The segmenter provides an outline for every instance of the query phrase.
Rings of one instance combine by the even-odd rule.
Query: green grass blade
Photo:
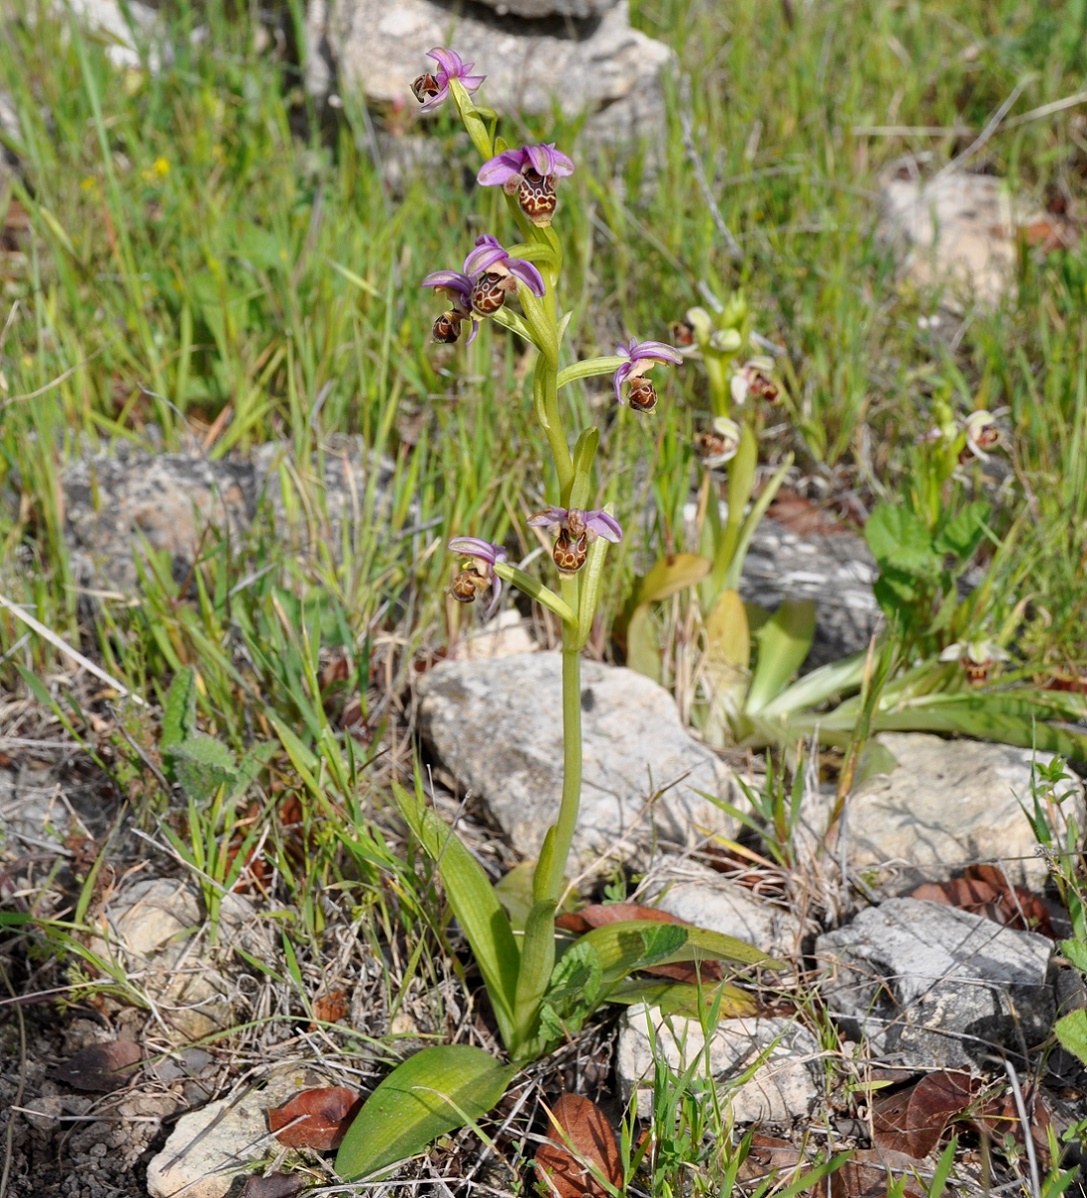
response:
[[[515,1003],[520,962],[520,951],[507,916],[486,874],[451,829],[425,805],[421,797],[394,783],[394,794],[403,816],[426,851],[437,863],[449,897],[450,904],[470,944],[486,985],[504,1043],[509,1049],[516,1041]]]

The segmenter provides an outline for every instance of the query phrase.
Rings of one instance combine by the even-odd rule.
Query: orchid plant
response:
[[[1000,541],[988,526],[989,504],[969,494],[978,490],[972,473],[1001,443],[995,415],[981,408],[958,420],[946,398],[935,398],[932,429],[919,440],[903,503],[879,503],[868,521],[865,538],[881,572],[874,589],[889,628],[879,654],[858,654],[794,680],[808,655],[815,633],[815,602],[787,599],[772,615],[741,599],[738,586],[748,546],[792,462],[788,457],[755,496],[759,405],[779,403],[782,393],[772,358],[760,352],[767,345],[751,330],[751,314],[742,295],[733,292],[722,304],[704,287],[711,308],[692,308],[672,330],[684,356],[701,359],[708,383],[713,422],[694,441],[701,468],[696,536],[699,553],[679,553],[660,560],[639,580],[624,617],[628,664],[661,681],[664,649],[653,620],[653,604],[682,591],[694,596],[702,646],[697,669],[699,693],[690,715],[710,744],[790,745],[807,736],[847,749],[879,730],[925,730],[969,735],[1052,750],[1087,761],[1087,737],[1065,725],[1084,718],[1082,697],[1025,684],[1029,670],[1012,668],[1008,646],[1022,622],[1023,602],[1002,613],[999,597],[1024,585],[1030,562],[1019,549],[1020,519]],[[984,542],[995,549],[981,582],[962,597],[959,584]],[[849,766],[842,773],[842,795],[853,777]]]
[[[614,514],[594,502],[594,463],[601,431],[590,426],[571,439],[559,394],[575,380],[611,374],[616,403],[630,409],[634,419],[648,418],[658,404],[652,371],[682,362],[681,352],[664,342],[631,338],[612,355],[566,364],[562,347],[568,319],[558,304],[564,249],[553,223],[559,208],[557,183],[575,171],[573,160],[550,143],[512,148],[495,135],[496,114],[471,98],[485,79],[451,50],[435,49],[429,53],[437,68],[419,77],[411,87],[427,113],[451,99],[483,163],[476,178],[481,187],[501,186],[521,241],[506,247],[490,232],[478,237],[458,270],[437,270],[421,280],[450,304],[434,320],[433,337],[441,343],[472,342],[486,320],[501,325],[535,350],[531,399],[552,458],[557,488],[553,503],[526,521],[551,537],[556,584],[546,585],[510,561],[504,547],[474,535],[455,536],[447,546],[462,562],[449,593],[462,604],[485,598],[487,617],[497,609],[507,583],[556,614],[562,625],[563,780],[557,820],[545,836],[533,873],[527,916],[508,915],[497,891],[469,851],[426,803],[420,778],[413,791],[395,787],[396,799],[412,831],[434,861],[483,979],[508,1062],[468,1045],[426,1048],[401,1064],[379,1085],[347,1132],[337,1158],[337,1171],[348,1180],[375,1174],[425,1147],[435,1136],[481,1117],[500,1099],[515,1072],[577,1031],[587,1016],[603,1002],[656,1001],[669,1010],[750,1011],[751,998],[727,982],[712,986],[639,981],[630,975],[648,967],[708,958],[749,966],[767,962],[764,954],[735,939],[684,925],[637,920],[596,927],[570,943],[556,941],[556,912],[566,890],[565,871],[577,823],[582,784],[580,656],[591,630],[601,593],[608,546],[622,541],[624,532]]]

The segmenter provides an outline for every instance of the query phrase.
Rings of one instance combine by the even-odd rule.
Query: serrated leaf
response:
[[[940,528],[933,540],[933,547],[939,555],[952,554],[962,563],[971,557],[984,537],[985,525],[989,512],[989,505],[983,501],[977,501],[968,505]]]
[[[177,673],[168,690],[163,712],[160,745],[164,752],[190,737],[196,730],[196,702],[197,696],[196,673],[192,666],[187,666]]]
[[[1059,1019],[1054,1026],[1054,1031],[1060,1044],[1082,1062],[1087,1065],[1087,1010],[1075,1010]]]
[[[208,801],[222,785],[233,791],[239,777],[235,756],[227,746],[213,737],[203,734],[198,734],[173,746],[167,753],[172,762],[177,780],[186,794],[202,803]]]
[[[603,996],[603,972],[599,958],[594,948],[582,939],[569,948],[555,965],[540,1013],[540,1038],[547,1043],[554,1043],[577,1033],[586,1019],[599,1006]]]
[[[480,1119],[500,1101],[517,1068],[503,1065],[484,1050],[468,1045],[425,1048],[398,1066],[378,1085],[348,1129],[336,1158],[335,1167],[340,1177],[350,1182],[377,1174],[401,1160],[422,1152],[437,1136]]]
[[[1087,944],[1076,940],[1064,940],[1059,943],[1060,950],[1073,966],[1082,972],[1087,973]]]
[[[939,555],[934,553],[930,533],[921,519],[904,507],[887,504],[878,504],[865,526],[865,541],[881,568],[892,567],[898,571],[923,577],[931,576],[939,566]]]

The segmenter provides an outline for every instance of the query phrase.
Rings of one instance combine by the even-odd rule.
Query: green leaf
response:
[[[754,715],[783,692],[808,655],[814,637],[815,625],[815,603],[811,600],[785,600],[771,618],[758,632],[759,650],[758,659],[745,705],[745,714]]]
[[[484,980],[504,1044],[512,1051],[517,1041],[515,999],[520,962],[520,951],[509,921],[493,888],[482,868],[450,828],[426,806],[421,796],[393,782],[394,797],[407,823],[430,857],[437,862],[454,913],[470,945]]]
[[[1063,940],[1059,946],[1062,953],[1070,962],[1073,966],[1083,972],[1087,973],[1087,944],[1077,940]]]
[[[727,590],[721,594],[707,620],[705,627],[707,644],[706,653],[711,662],[729,666],[742,673],[748,669],[750,663],[751,641],[746,609],[737,591]]]
[[[160,748],[165,751],[187,739],[196,731],[196,700],[197,696],[196,673],[193,667],[187,666],[177,673],[168,691],[164,707],[161,733]]]
[[[1054,1026],[1054,1031],[1061,1046],[1073,1054],[1083,1063],[1087,1065],[1087,1010],[1074,1010],[1058,1020]]]
[[[637,607],[630,618],[626,631],[626,663],[629,668],[659,683],[662,679],[662,651],[649,605],[645,604]]]
[[[215,738],[204,734],[198,734],[170,747],[168,755],[172,761],[177,779],[186,794],[200,802],[207,802],[222,785],[232,790],[238,782],[239,774],[236,758],[228,746]]]
[[[706,557],[688,553],[679,553],[657,560],[640,582],[637,592],[637,605],[660,601],[680,591],[696,585],[708,575],[712,564]]]
[[[939,567],[939,554],[934,553],[931,536],[925,524],[915,515],[904,507],[880,503],[872,513],[865,528],[865,541],[882,570],[890,566],[901,572],[929,578]]]
[[[759,1004],[754,995],[729,983],[699,985],[647,978],[626,978],[608,991],[607,1002],[625,1005],[643,1003],[659,1007],[664,1015],[678,1015],[695,1019],[703,1018],[716,1007],[720,1019],[757,1015]]]
[[[603,998],[603,971],[599,956],[594,947],[582,938],[569,948],[555,965],[540,1012],[541,1053],[547,1044],[556,1043],[578,1032],[586,1019],[600,1004]]]
[[[514,1009],[517,1019],[517,1032],[516,1043],[510,1046],[511,1055],[517,1058],[519,1053],[536,1034],[540,1005],[552,974],[555,961],[555,916],[556,900],[542,899],[534,904],[529,914],[522,941],[521,957],[515,992]]]
[[[517,1068],[502,1065],[486,1052],[469,1044],[425,1048],[400,1065],[378,1085],[348,1129],[335,1161],[336,1172],[348,1182],[372,1175],[424,1150],[438,1136],[481,1118],[500,1101]]]
[[[989,512],[989,505],[984,501],[977,501],[970,504],[940,528],[932,541],[933,548],[941,557],[946,554],[952,554],[961,562],[966,562],[977,549],[985,534],[985,525]]]

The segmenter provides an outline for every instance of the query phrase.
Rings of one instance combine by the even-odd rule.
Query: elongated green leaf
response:
[[[754,995],[726,982],[701,986],[658,979],[626,978],[612,987],[607,996],[607,1002],[628,1005],[641,1002],[659,1007],[666,1016],[674,1014],[698,1019],[718,1005],[718,1018],[723,1019],[755,1015],[758,1010],[758,1001]]]
[[[626,663],[629,668],[659,683],[662,679],[662,651],[655,626],[652,621],[649,604],[636,607],[626,628]]]
[[[755,716],[772,700],[779,697],[793,675],[802,665],[810,650],[815,630],[815,605],[813,600],[786,600],[758,633],[759,647],[758,659],[745,706],[745,714]]]
[[[958,734],[1025,748],[1034,748],[1057,753],[1081,763],[1087,763],[1087,734],[1045,722],[1041,718],[1001,710],[996,706],[969,706],[965,704],[935,704],[878,712],[872,721],[872,731],[925,731]]]
[[[851,692],[860,687],[864,676],[866,653],[860,653],[819,668],[806,675],[780,693],[774,700],[765,704],[760,713],[764,718],[776,717],[816,706],[843,692]]]
[[[734,590],[738,588],[746,556],[758,526],[784,481],[793,461],[793,454],[789,453],[753,504],[744,521],[730,557],[728,567],[724,577],[724,587]]]
[[[706,621],[707,657],[711,662],[729,666],[742,672],[747,670],[750,662],[750,633],[745,606],[736,590],[723,591]]]
[[[425,1149],[436,1137],[480,1118],[500,1101],[517,1068],[503,1065],[481,1049],[467,1045],[425,1048],[401,1064],[377,1086],[346,1133],[335,1162],[336,1172],[348,1182],[372,1175]]]
[[[688,553],[679,553],[657,560],[640,582],[637,594],[637,605],[658,601],[697,584],[709,574],[712,564],[706,557]]]
[[[485,873],[454,833],[417,795],[394,782],[393,792],[404,818],[428,854],[436,861],[447,891],[451,907],[469,942],[483,977],[504,1044],[509,1048],[516,1042],[515,999],[521,954],[508,918]]]
[[[591,945],[598,957],[605,982],[611,985],[634,971],[651,965],[676,963],[701,959],[719,959],[742,965],[761,965],[772,968],[782,968],[781,963],[771,960],[765,953],[738,939],[704,929],[645,920],[632,920],[597,927],[584,934],[576,943]]]
[[[511,1056],[518,1060],[518,1054],[536,1033],[541,1002],[550,980],[555,961],[555,900],[544,899],[533,904],[526,923],[515,995],[514,1009],[517,1019],[516,1041],[509,1046]]]

